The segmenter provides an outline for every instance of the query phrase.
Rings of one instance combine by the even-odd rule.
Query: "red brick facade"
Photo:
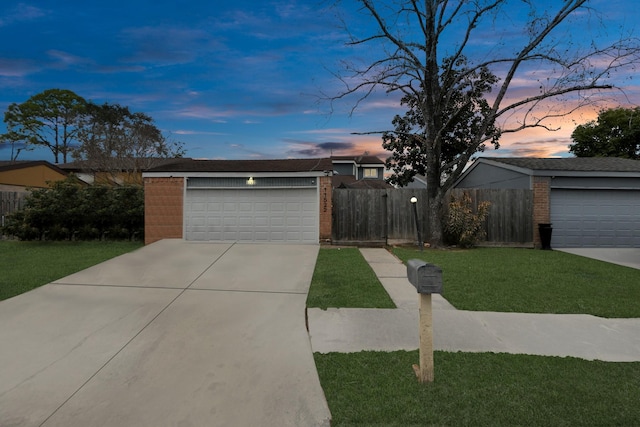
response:
[[[149,244],[162,239],[171,238],[183,238],[183,214],[184,178],[163,177],[161,178],[148,178],[144,178],[145,198],[145,244]]]
[[[332,238],[332,181],[330,176],[319,177],[320,189],[319,212],[319,238],[320,242],[329,242]]]
[[[534,232],[533,241],[535,247],[539,248],[541,245],[540,237],[538,229],[538,224],[543,223],[550,223],[550,189],[551,177],[541,177],[533,176],[533,228]]]

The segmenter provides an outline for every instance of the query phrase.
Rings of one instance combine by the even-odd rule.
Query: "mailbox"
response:
[[[442,279],[442,270],[438,267],[418,259],[412,259],[407,262],[407,276],[410,283],[416,288],[418,293],[425,294],[442,293],[442,288],[443,284]]]

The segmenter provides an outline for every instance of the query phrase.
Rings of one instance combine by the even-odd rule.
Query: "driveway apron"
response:
[[[317,375],[304,318],[305,302],[318,251],[317,245],[289,245],[190,243],[179,240],[164,240],[0,303],[0,426],[204,426],[251,425],[272,426],[329,425],[330,415]]]

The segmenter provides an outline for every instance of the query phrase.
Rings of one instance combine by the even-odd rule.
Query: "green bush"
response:
[[[475,210],[473,207],[471,198],[469,194],[465,192],[461,197],[457,198],[452,194],[448,207],[448,211],[444,227],[445,237],[448,243],[462,247],[467,248],[474,246],[485,234],[484,225],[488,212],[490,206],[490,202],[480,202]]]
[[[125,240],[142,239],[144,235],[144,192],[142,187],[134,185],[120,186],[94,185],[86,186],[73,178],[53,183],[50,188],[33,190],[27,198],[23,209],[8,216],[2,234],[13,236],[22,240]]]

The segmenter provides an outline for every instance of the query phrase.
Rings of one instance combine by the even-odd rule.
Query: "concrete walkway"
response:
[[[640,319],[608,319],[587,315],[532,314],[463,311],[457,310],[439,295],[432,295],[434,346],[435,350],[474,352],[497,352],[554,356],[571,356],[585,359],[620,362],[627,361],[640,361]],[[418,348],[419,297],[415,289],[406,279],[406,267],[385,249],[361,249],[361,253],[369,263],[398,308],[394,309],[308,309],[308,316],[313,352],[340,352],[414,350]]]
[[[329,426],[330,414],[315,367],[304,319],[305,302],[317,255],[318,246],[189,243],[181,240],[163,240],[0,303],[0,426],[128,427],[155,426]]]

